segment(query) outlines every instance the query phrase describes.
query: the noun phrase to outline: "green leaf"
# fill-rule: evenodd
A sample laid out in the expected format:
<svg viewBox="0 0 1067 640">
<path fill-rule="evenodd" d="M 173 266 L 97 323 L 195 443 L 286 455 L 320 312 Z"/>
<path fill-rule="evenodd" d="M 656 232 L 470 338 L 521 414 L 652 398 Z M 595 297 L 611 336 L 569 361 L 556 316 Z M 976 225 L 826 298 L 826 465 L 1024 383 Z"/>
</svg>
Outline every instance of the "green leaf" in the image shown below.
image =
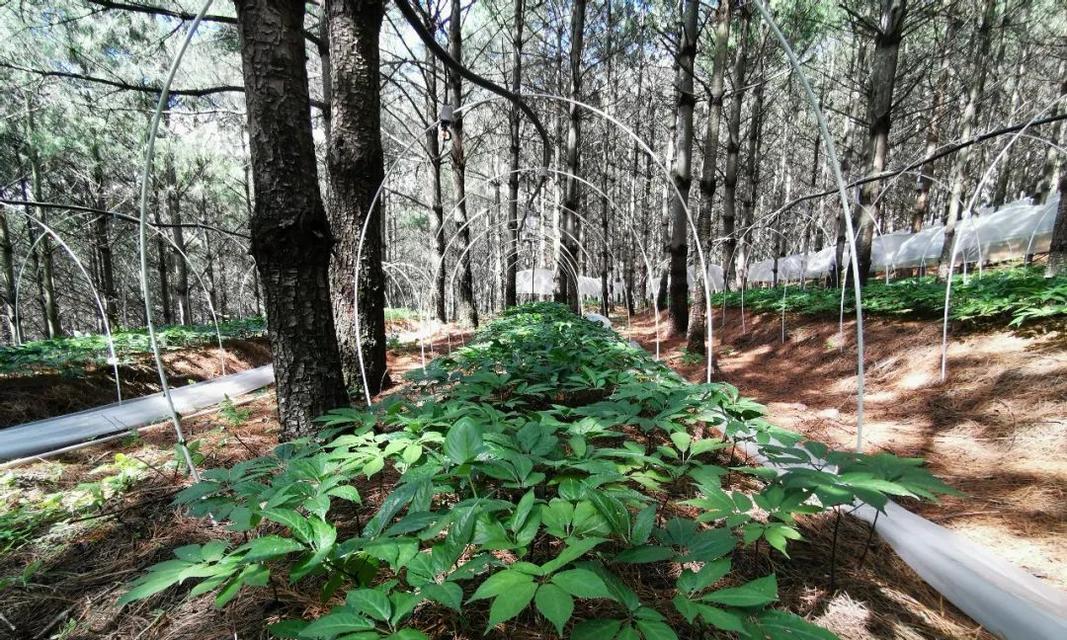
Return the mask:
<svg viewBox="0 0 1067 640">
<path fill-rule="evenodd" d="M 148 573 L 132 583 L 132 588 L 119 598 L 118 603 L 120 607 L 131 602 L 142 599 L 164 590 L 181 581 L 183 572 L 192 565 L 188 562 L 180 560 L 170 560 L 153 566 Z"/>
<path fill-rule="evenodd" d="M 630 539 L 631 544 L 636 545 L 642 545 L 649 539 L 654 525 L 656 513 L 656 505 L 650 505 L 639 511 L 634 519 Z"/>
<path fill-rule="evenodd" d="M 532 581 L 518 584 L 495 598 L 491 607 L 487 629 L 516 616 L 528 606 L 538 588 Z"/>
<path fill-rule="evenodd" d="M 346 597 L 346 604 L 360 613 L 384 622 L 390 619 L 392 608 L 388 595 L 377 589 L 358 589 L 348 593 Z"/>
<path fill-rule="evenodd" d="M 713 602 L 730 606 L 747 607 L 758 606 L 772 602 L 777 599 L 777 586 L 776 577 L 774 574 L 751 581 L 741 586 L 723 589 L 704 595 L 701 599 L 706 602 Z"/>
<path fill-rule="evenodd" d="M 533 582 L 533 576 L 519 571 L 511 570 L 503 570 L 492 575 L 482 583 L 468 601 L 472 601 L 494 597 Z"/>
<path fill-rule="evenodd" d="M 768 610 L 761 613 L 758 622 L 760 629 L 766 632 L 771 640 L 837 640 L 837 636 L 828 630 L 810 623 L 803 619 L 790 613 L 774 610 Z"/>
<path fill-rule="evenodd" d="M 693 593 L 708 587 L 726 575 L 732 566 L 729 557 L 714 561 L 706 563 L 699 571 L 684 570 L 677 580 L 677 587 L 687 593 Z"/>
<path fill-rule="evenodd" d="M 357 504 L 361 503 L 361 497 L 357 489 L 350 485 L 342 485 L 333 488 L 326 492 L 328 495 L 340 498 Z"/>
<path fill-rule="evenodd" d="M 265 518 L 283 525 L 289 528 L 292 532 L 295 538 L 303 542 L 310 542 L 312 538 L 312 529 L 308 519 L 293 510 L 280 508 L 271 508 L 269 509 L 264 509 L 262 513 Z"/>
<path fill-rule="evenodd" d="M 673 558 L 675 554 L 674 550 L 668 547 L 648 545 L 644 545 L 624 550 L 614 557 L 615 562 L 636 564 L 657 562 L 667 560 Z"/>
<path fill-rule="evenodd" d="M 603 581 L 600 577 L 591 571 L 579 568 L 556 573 L 552 576 L 551 581 L 573 596 L 583 598 L 610 598 L 611 595 Z"/>
<path fill-rule="evenodd" d="M 293 552 L 302 550 L 306 547 L 295 540 L 275 535 L 266 535 L 253 540 L 246 545 L 248 549 L 244 556 L 245 562 L 256 562 L 273 559 Z"/>
<path fill-rule="evenodd" d="M 554 559 L 542 565 L 542 570 L 544 574 L 549 574 L 554 572 L 584 555 L 600 543 L 604 542 L 603 538 L 590 537 L 571 541 L 565 549 Z"/>
<path fill-rule="evenodd" d="M 687 433 L 679 431 L 671 433 L 669 437 L 677 449 L 683 453 L 689 449 L 692 442 L 692 437 Z"/>
<path fill-rule="evenodd" d="M 636 625 L 641 632 L 645 640 L 678 640 L 677 636 L 672 628 L 664 622 L 643 620 L 637 620 Z"/>
<path fill-rule="evenodd" d="M 342 633 L 373 630 L 374 624 L 351 610 L 345 609 L 335 609 L 334 611 L 319 618 L 312 622 L 300 632 L 300 638 L 330 639 Z"/>
<path fill-rule="evenodd" d="M 410 444 L 404 450 L 402 456 L 403 461 L 408 464 L 413 464 L 421 458 L 423 451 L 423 447 L 418 444 Z"/>
<path fill-rule="evenodd" d="M 571 640 L 610 640 L 616 637 L 623 622 L 615 619 L 595 619 L 593 620 L 583 621 L 575 626 L 572 631 Z"/>
<path fill-rule="evenodd" d="M 429 599 L 457 611 L 461 611 L 463 591 L 461 587 L 456 583 L 447 581 L 439 584 L 433 583 L 425 585 L 420 588 L 420 593 Z"/>
<path fill-rule="evenodd" d="M 552 583 L 539 586 L 535 596 L 535 603 L 538 610 L 555 626 L 558 633 L 562 636 L 565 623 L 569 620 L 573 612 L 574 604 L 572 596 L 566 591 Z"/>
<path fill-rule="evenodd" d="M 732 612 L 709 605 L 703 604 L 697 604 L 696 607 L 699 615 L 703 621 L 717 628 L 729 631 L 744 632 L 745 626 L 743 618 Z"/>
<path fill-rule="evenodd" d="M 309 623 L 304 620 L 288 619 L 267 626 L 272 636 L 280 638 L 298 638 Z"/>
<path fill-rule="evenodd" d="M 480 428 L 469 418 L 460 418 L 449 430 L 444 443 L 444 451 L 446 456 L 457 465 L 471 461 L 480 453 L 484 446 Z"/>
</svg>

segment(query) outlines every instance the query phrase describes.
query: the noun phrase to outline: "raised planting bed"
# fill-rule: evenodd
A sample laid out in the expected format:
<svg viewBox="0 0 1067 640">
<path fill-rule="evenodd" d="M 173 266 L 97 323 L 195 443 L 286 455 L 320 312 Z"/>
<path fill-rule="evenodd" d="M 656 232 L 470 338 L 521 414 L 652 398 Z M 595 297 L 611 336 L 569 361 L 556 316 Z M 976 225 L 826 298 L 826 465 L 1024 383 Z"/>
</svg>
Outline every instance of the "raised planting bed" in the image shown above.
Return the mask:
<svg viewBox="0 0 1067 640">
<path fill-rule="evenodd" d="M 690 384 L 598 324 L 577 317 L 558 304 L 540 303 L 510 309 L 461 349 L 412 374 L 412 388 L 368 409 L 339 409 L 322 418 L 324 431 L 315 437 L 280 445 L 269 455 L 211 471 L 176 498 L 191 514 L 227 523 L 230 533 L 208 543 L 184 546 L 130 585 L 120 601 L 143 609 L 177 584 L 192 597 L 214 594 L 215 605 L 224 607 L 249 588 L 275 594 L 268 621 L 275 637 L 345 639 L 506 636 L 660 640 L 728 632 L 744 638 L 832 638 L 836 636 L 786 609 L 779 600 L 778 569 L 787 563 L 791 543 L 801 538 L 799 519 L 861 500 L 880 508 L 891 494 L 926 498 L 952 491 L 911 459 L 837 452 L 769 424 L 758 406 L 726 384 Z M 769 442 L 782 444 L 763 448 L 776 461 L 817 456 L 837 467 L 779 472 L 734 458 L 739 439 Z"/>
</svg>

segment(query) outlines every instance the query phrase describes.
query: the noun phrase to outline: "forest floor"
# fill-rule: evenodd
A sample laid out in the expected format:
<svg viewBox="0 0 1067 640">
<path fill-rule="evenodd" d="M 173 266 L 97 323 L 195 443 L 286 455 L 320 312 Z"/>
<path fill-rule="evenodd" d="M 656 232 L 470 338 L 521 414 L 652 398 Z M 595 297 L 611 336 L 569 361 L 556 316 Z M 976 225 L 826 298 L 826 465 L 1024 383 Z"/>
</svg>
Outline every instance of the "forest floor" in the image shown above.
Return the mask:
<svg viewBox="0 0 1067 640">
<path fill-rule="evenodd" d="M 0 375 L 0 428 L 12 426 L 109 404 L 117 401 L 113 368 L 105 364 L 88 363 L 63 370 L 30 370 Z M 223 376 L 223 361 L 226 373 L 230 374 L 270 363 L 271 355 L 267 337 L 225 339 L 223 353 L 216 347 L 198 346 L 162 352 L 162 356 L 170 385 L 175 387 Z M 119 368 L 123 399 L 152 395 L 160 391 L 159 378 L 153 357 L 149 352 L 127 356 Z"/>
<path fill-rule="evenodd" d="M 115 607 L 125 584 L 180 545 L 226 536 L 223 526 L 191 517 L 170 505 L 170 498 L 188 482 L 173 463 L 173 434 L 168 425 L 158 425 L 122 443 L 88 448 L 0 474 L 0 500 L 8 490 L 22 497 L 61 495 L 76 515 L 53 527 L 37 528 L 26 542 L 0 539 L 0 638 L 64 638 L 162 639 L 267 638 L 263 623 L 278 615 L 279 599 L 305 607 L 307 616 L 322 612 L 315 593 L 245 591 L 224 610 L 215 610 L 208 597 L 186 598 L 181 589 L 153 599 L 152 606 Z M 889 548 L 876 540 L 867 552 L 868 527 L 848 517 L 840 521 L 832 588 L 830 558 L 835 533 L 832 515 L 805 518 L 801 526 L 805 539 L 790 546 L 791 559 L 755 558 L 759 562 L 774 562 L 784 605 L 850 640 L 887 639 L 992 638 L 919 579 Z M 946 526 L 989 521 L 987 512 L 1002 508 L 1016 514 L 1018 527 L 1048 527 L 1032 536 L 1008 528 L 1004 534 L 1036 544 L 1028 552 L 1042 555 L 1024 566 L 1062 585 L 1062 566 L 1050 541 L 1063 532 L 1062 506 L 1045 497 L 1057 485 L 1018 478 L 1024 469 L 1048 463 L 1045 473 L 1062 481 L 1050 440 L 1020 429 L 1013 444 L 1003 431 L 1014 424 L 1010 420 L 993 436 L 972 425 L 975 434 L 1006 450 L 997 469 L 947 465 L 964 434 L 951 427 L 926 436 L 882 435 L 892 424 L 891 404 L 902 416 L 916 394 L 909 390 L 894 400 L 880 400 L 891 366 L 918 367 L 916 354 L 901 353 L 909 363 L 877 367 L 907 339 L 899 323 L 874 324 L 870 329 L 870 442 L 900 443 L 906 453 L 927 454 L 937 472 L 972 496 L 955 506 L 952 499 L 922 512 Z M 754 318 L 745 335 L 726 327 L 718 353 L 726 378 L 770 406 L 771 416 L 781 424 L 847 447 L 852 442 L 847 347 L 840 356 L 819 322 L 809 327 L 794 320 L 788 345 L 772 367 L 778 327 L 768 318 Z M 184 421 L 188 440 L 200 443 L 201 468 L 224 467 L 267 453 L 277 442 L 278 426 L 272 389 L 233 399 L 235 406 L 191 416 Z M 1014 392 L 1028 394 L 1019 407 L 1002 392 L 999 397 L 1028 420 L 1054 420 L 1055 407 L 1045 407 L 1034 398 L 1066 397 L 1048 385 L 1062 382 L 1063 352 L 1050 338 L 1018 337 L 1034 347 L 1022 372 L 1032 376 Z M 421 363 L 418 343 L 391 346 L 388 363 L 394 381 Z M 443 328 L 432 341 L 438 356 L 463 343 L 470 334 Z M 103 486 L 106 500 L 78 507 L 70 501 L 88 486 Z M 699 376 L 698 366 L 685 365 L 678 340 L 664 347 L 669 361 L 687 373 Z M 635 322 L 633 338 L 648 343 L 654 335 L 650 316 Z M 992 493 L 994 478 L 1003 470 L 1021 486 Z M 956 412 L 977 411 L 955 396 L 938 401 Z M 1014 458 L 1029 451 L 1035 437 L 1048 448 L 1023 462 Z M 998 551 L 1018 562 L 1021 548 L 1000 545 Z M 956 376 L 969 370 L 953 348 Z M 369 503 L 382 487 L 360 487 Z M 969 355 L 977 360 L 982 355 L 971 346 Z M 432 637 L 468 637 L 443 632 Z M 1049 433 L 1063 424 L 1044 425 Z M 977 538 L 984 544 L 997 544 L 986 537 Z M 615 323 L 625 336 L 625 321 Z M 1032 491 L 1028 499 L 1013 492 Z M 3 552 L 10 541 L 20 546 Z"/>
<path fill-rule="evenodd" d="M 1067 589 L 1067 436 L 1067 336 L 1061 323 L 1025 330 L 984 330 L 950 335 L 946 384 L 939 382 L 941 323 L 865 317 L 866 375 L 864 444 L 868 452 L 881 450 L 925 459 L 933 473 L 966 495 L 932 503 L 907 505 L 932 521 L 957 532 L 1061 589 Z M 781 339 L 781 315 L 747 314 L 743 330 L 739 310 L 730 308 L 725 327 L 715 324 L 715 353 L 719 369 L 712 378 L 736 385 L 742 394 L 766 405 L 771 422 L 841 449 L 855 447 L 856 369 L 853 321 L 846 322 L 842 337 L 837 320 L 787 315 L 785 343 Z M 703 381 L 704 363 L 684 352 L 684 338 L 669 338 L 660 344 L 664 361 L 693 381 Z M 655 329 L 651 313 L 633 319 L 631 339 L 654 351 Z M 662 316 L 661 333 L 666 336 L 666 315 Z M 616 325 L 626 335 L 624 317 Z"/>
</svg>

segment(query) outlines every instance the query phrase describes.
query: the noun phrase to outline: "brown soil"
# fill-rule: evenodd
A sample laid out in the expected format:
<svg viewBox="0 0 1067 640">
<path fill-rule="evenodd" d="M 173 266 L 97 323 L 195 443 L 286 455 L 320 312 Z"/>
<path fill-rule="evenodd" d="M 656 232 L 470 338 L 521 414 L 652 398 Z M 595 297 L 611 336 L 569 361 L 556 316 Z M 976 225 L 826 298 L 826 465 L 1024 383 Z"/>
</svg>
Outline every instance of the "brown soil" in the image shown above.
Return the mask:
<svg viewBox="0 0 1067 640">
<path fill-rule="evenodd" d="M 945 498 L 939 504 L 909 505 L 926 517 L 994 550 L 1002 557 L 1061 588 L 1067 588 L 1067 501 L 1067 336 L 1060 330 L 1020 332 L 990 331 L 950 336 L 946 383 L 940 383 L 940 323 L 899 321 L 873 317 L 865 319 L 866 370 L 864 447 L 867 452 L 882 450 L 926 459 L 932 472 L 967 495 Z M 772 422 L 840 448 L 854 448 L 856 396 L 854 325 L 847 321 L 841 336 L 836 321 L 786 316 L 786 342 L 781 341 L 781 316 L 769 314 L 747 315 L 743 331 L 738 310 L 728 309 L 726 326 L 715 325 L 715 355 L 720 369 L 712 378 L 736 385 L 743 394 L 767 405 Z M 660 345 L 665 361 L 692 380 L 703 380 L 704 368 L 683 355 L 684 338 L 669 338 Z M 631 337 L 647 348 L 654 349 L 655 328 L 650 313 L 634 320 Z"/>
<path fill-rule="evenodd" d="M 240 537 L 206 520 L 194 519 L 169 505 L 170 496 L 188 481 L 164 463 L 172 458 L 173 434 L 166 424 L 145 430 L 138 441 L 87 448 L 58 458 L 13 470 L 20 486 L 56 491 L 91 478 L 95 467 L 112 459 L 116 451 L 145 460 L 156 468 L 129 492 L 106 505 L 100 518 L 74 524 L 0 560 L 0 576 L 16 574 L 31 560 L 41 561 L 25 586 L 10 587 L 0 599 L 0 639 L 46 637 L 66 630 L 64 638 L 165 639 L 267 638 L 266 625 L 284 617 L 321 615 L 327 608 L 317 598 L 317 584 L 302 584 L 295 588 L 246 589 L 222 611 L 213 608 L 210 595 L 188 599 L 187 588 L 171 589 L 150 599 L 119 610 L 114 603 L 126 583 L 155 563 L 171 557 L 172 550 L 181 545 L 226 537 L 240 543 Z M 864 554 L 868 533 L 864 525 L 845 517 L 839 526 L 834 590 L 830 590 L 829 558 L 834 536 L 833 516 L 825 515 L 803 521 L 804 540 L 790 546 L 791 560 L 768 554 L 765 546 L 739 554 L 734 563 L 743 574 L 764 575 L 772 569 L 779 575 L 782 600 L 789 608 L 829 628 L 846 640 L 939 638 L 992 640 L 988 635 L 919 580 L 892 552 L 877 542 Z M 273 391 L 234 399 L 252 412 L 242 425 L 230 424 L 219 414 L 207 412 L 184 421 L 190 440 L 201 440 L 205 467 L 231 466 L 238 461 L 267 453 L 277 440 L 278 427 Z M 420 607 L 413 621 L 433 638 L 543 638 L 544 623 L 531 614 L 523 614 L 505 629 L 484 635 L 485 606 L 474 606 L 461 617 L 438 607 Z M 651 571 L 637 587 L 642 598 L 671 615 L 669 580 Z M 389 353 L 390 371 L 396 375 L 419 366 L 419 348 L 407 346 Z M 373 512 L 389 485 L 376 480 L 358 488 L 365 499 L 360 512 Z M 464 341 L 464 334 L 439 334 L 433 349 L 439 354 Z M 577 618 L 608 614 L 582 607 L 575 612 Z"/>
<path fill-rule="evenodd" d="M 53 372 L 34 372 L 24 375 L 0 376 L 0 428 L 66 414 L 115 402 L 116 392 L 113 369 L 107 365 L 91 367 L 75 375 Z M 176 387 L 221 376 L 224 362 L 227 374 L 270 363 L 270 349 L 266 338 L 228 340 L 224 344 L 225 350 L 221 357 L 218 348 L 203 347 L 164 352 L 163 358 L 169 384 Z M 160 386 L 154 360 L 150 354 L 142 354 L 119 367 L 123 398 L 128 399 L 160 392 Z"/>
</svg>

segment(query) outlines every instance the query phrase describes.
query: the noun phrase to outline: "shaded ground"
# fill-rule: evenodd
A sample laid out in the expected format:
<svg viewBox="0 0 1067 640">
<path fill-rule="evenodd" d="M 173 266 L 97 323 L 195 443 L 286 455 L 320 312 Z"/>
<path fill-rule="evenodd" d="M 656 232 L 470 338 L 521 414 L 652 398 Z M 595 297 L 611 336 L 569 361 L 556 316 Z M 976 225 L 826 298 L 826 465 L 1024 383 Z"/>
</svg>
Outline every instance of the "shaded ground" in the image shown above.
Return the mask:
<svg viewBox="0 0 1067 640">
<path fill-rule="evenodd" d="M 0 428 L 66 414 L 115 402 L 117 398 L 114 371 L 110 366 L 92 366 L 87 369 L 43 372 L 39 371 L 0 376 Z M 218 348 L 200 347 L 162 352 L 169 383 L 176 387 L 214 378 L 226 373 L 233 373 L 270 363 L 270 350 L 266 337 L 225 340 L 223 353 Z M 153 357 L 149 354 L 137 354 L 118 367 L 124 399 L 154 394 L 161 390 Z"/>
<path fill-rule="evenodd" d="M 958 532 L 1060 588 L 1067 588 L 1067 433 L 1067 337 L 1058 325 L 1028 332 L 991 331 L 950 336 L 947 384 L 939 383 L 941 324 L 865 318 L 866 363 L 865 448 L 925 458 L 935 474 L 968 495 L 916 508 L 926 517 Z M 728 309 L 726 326 L 715 325 L 716 355 L 720 371 L 713 377 L 737 385 L 743 394 L 766 404 L 775 423 L 844 449 L 855 446 L 855 407 L 856 397 L 854 325 L 847 321 L 841 336 L 836 321 L 786 316 L 786 342 L 781 341 L 781 316 L 767 314 L 747 315 L 743 331 L 738 310 Z M 660 345 L 666 361 L 692 379 L 703 379 L 704 369 L 681 351 L 685 341 L 673 337 Z M 655 333 L 653 320 L 648 313 L 633 322 L 633 338 L 652 350 Z"/>
</svg>

